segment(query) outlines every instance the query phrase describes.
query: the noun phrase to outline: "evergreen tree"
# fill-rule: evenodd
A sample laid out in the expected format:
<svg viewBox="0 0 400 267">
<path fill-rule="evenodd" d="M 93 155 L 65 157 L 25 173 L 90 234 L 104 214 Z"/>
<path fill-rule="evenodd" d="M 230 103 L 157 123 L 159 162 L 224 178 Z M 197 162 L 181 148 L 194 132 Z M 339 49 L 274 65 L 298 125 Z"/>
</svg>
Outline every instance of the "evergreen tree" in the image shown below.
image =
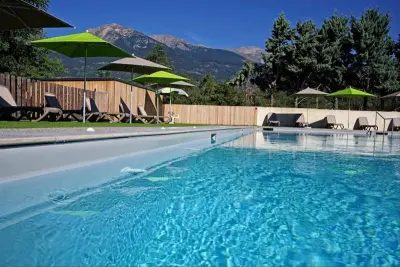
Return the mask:
<svg viewBox="0 0 400 267">
<path fill-rule="evenodd" d="M 347 70 L 347 64 L 351 49 L 349 21 L 346 16 L 338 16 L 336 13 L 328 19 L 325 19 L 321 28 L 319 31 L 318 39 L 317 58 L 317 71 L 315 77 L 315 82 L 328 92 L 333 92 L 343 88 L 346 84 L 344 77 Z"/>
<path fill-rule="evenodd" d="M 303 23 L 298 21 L 297 25 L 297 33 L 294 38 L 289 54 L 290 61 L 288 61 L 287 69 L 289 77 L 287 77 L 289 88 L 295 91 L 298 91 L 313 83 L 311 79 L 317 70 L 317 63 L 318 33 L 316 25 L 311 21 L 307 21 Z"/>
<path fill-rule="evenodd" d="M 272 86 L 281 89 L 285 89 L 285 82 L 287 82 L 288 74 L 286 66 L 291 64 L 291 56 L 293 47 L 292 44 L 294 38 L 295 32 L 290 26 L 290 23 L 282 12 L 274 23 L 272 32 L 272 36 L 266 41 L 266 51 L 267 53 L 265 59 L 268 63 L 266 64 L 271 64 L 272 73 L 274 77 L 274 81 Z"/>
<path fill-rule="evenodd" d="M 146 59 L 153 62 L 163 65 L 172 69 L 173 69 L 173 65 L 170 60 L 165 50 L 164 46 L 160 44 L 156 44 L 154 47 L 145 58 Z"/>
<path fill-rule="evenodd" d="M 396 64 L 393 58 L 393 53 L 394 43 L 389 34 L 390 17 L 389 14 L 381 14 L 378 9 L 369 9 L 364 12 L 359 20 L 352 16 L 351 21 L 351 29 L 353 45 L 353 50 L 350 56 L 349 75 L 348 85 L 352 85 L 358 87 L 374 94 L 383 95 L 399 88 L 398 71 Z"/>
</svg>

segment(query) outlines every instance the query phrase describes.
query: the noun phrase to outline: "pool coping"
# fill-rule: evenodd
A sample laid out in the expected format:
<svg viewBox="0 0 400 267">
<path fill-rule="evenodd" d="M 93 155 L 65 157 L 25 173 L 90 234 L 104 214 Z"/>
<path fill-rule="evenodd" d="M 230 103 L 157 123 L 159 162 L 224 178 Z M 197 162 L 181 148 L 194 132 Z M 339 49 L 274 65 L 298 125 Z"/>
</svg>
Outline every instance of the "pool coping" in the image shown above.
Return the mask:
<svg viewBox="0 0 400 267">
<path fill-rule="evenodd" d="M 157 136 L 168 135 L 191 133 L 207 132 L 216 131 L 236 130 L 246 128 L 252 128 L 256 129 L 256 127 L 246 126 L 221 126 L 219 127 L 211 127 L 199 128 L 193 129 L 193 128 L 174 130 L 170 130 L 171 128 L 160 129 L 159 131 L 149 132 L 120 133 L 97 134 L 79 135 L 72 135 L 49 137 L 50 136 L 42 137 L 32 137 L 8 138 L 0 139 L 0 149 L 31 146 L 50 145 L 70 143 L 85 142 L 118 139 L 128 138 Z"/>
<path fill-rule="evenodd" d="M 272 133 L 280 133 L 307 134 L 348 134 L 358 136 L 368 136 L 370 135 L 368 131 L 360 130 L 345 130 L 337 129 L 315 128 L 309 128 L 287 127 L 274 127 L 264 126 L 261 126 L 257 127 L 259 131 L 262 131 Z M 385 136 L 392 136 L 392 132 L 390 131 L 386 131 L 384 132 L 388 134 Z M 400 132 L 393 132 L 393 136 L 400 136 Z M 378 135 L 375 131 L 371 131 L 373 132 L 370 132 L 372 136 Z M 382 130 L 377 132 L 382 133 Z"/>
</svg>

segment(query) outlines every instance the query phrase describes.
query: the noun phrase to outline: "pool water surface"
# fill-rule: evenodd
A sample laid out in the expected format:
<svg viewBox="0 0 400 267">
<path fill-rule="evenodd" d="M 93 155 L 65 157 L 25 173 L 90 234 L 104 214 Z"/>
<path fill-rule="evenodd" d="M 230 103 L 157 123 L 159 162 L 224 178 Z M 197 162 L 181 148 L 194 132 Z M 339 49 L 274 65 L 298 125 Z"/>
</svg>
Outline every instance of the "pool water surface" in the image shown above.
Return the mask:
<svg viewBox="0 0 400 267">
<path fill-rule="evenodd" d="M 315 137 L 317 146 L 333 149 L 299 149 L 298 135 L 286 135 L 276 136 L 255 134 L 237 140 L 151 169 L 144 173 L 124 174 L 122 178 L 67 202 L 60 199 L 44 212 L 12 224 L 0 230 L 0 266 L 244 266 L 400 266 L 400 155 L 398 146 L 386 142 L 385 147 L 391 153 L 366 154 L 365 149 L 372 140 L 360 141 L 347 150 L 343 145 L 337 152 L 334 143 L 326 143 L 327 136 Z M 268 149 L 267 142 L 281 149 Z M 265 142 L 258 146 L 259 137 Z M 288 143 L 295 144 L 291 149 Z"/>
</svg>

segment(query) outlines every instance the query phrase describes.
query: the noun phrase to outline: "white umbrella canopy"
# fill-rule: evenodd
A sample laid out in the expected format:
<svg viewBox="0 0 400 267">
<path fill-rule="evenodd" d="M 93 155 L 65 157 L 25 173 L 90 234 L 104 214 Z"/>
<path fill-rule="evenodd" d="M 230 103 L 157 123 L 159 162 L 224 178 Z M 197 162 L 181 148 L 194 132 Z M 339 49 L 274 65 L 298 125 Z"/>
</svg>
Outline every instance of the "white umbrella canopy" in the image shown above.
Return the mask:
<svg viewBox="0 0 400 267">
<path fill-rule="evenodd" d="M 189 96 L 184 90 L 176 88 L 166 87 L 158 90 L 157 93 L 163 95 L 168 95 L 173 94 L 182 95 L 187 97 Z"/>
<path fill-rule="evenodd" d="M 172 112 L 172 96 L 175 94 L 184 96 L 189 97 L 189 96 L 184 90 L 177 88 L 166 87 L 158 90 L 157 93 L 161 95 L 170 95 L 170 110 L 171 122 L 173 117 Z"/>
<path fill-rule="evenodd" d="M 400 97 L 400 91 L 396 92 L 395 92 L 382 97 L 380 97 L 385 99 L 386 98 L 393 98 Z"/>
<path fill-rule="evenodd" d="M 294 94 L 295 96 L 306 97 L 304 98 L 311 97 L 323 97 L 329 94 L 309 87 L 307 87 L 307 88 L 298 92 Z M 308 113 L 309 106 L 309 102 L 307 102 L 307 124 L 309 123 L 308 118 L 309 118 Z"/>
</svg>

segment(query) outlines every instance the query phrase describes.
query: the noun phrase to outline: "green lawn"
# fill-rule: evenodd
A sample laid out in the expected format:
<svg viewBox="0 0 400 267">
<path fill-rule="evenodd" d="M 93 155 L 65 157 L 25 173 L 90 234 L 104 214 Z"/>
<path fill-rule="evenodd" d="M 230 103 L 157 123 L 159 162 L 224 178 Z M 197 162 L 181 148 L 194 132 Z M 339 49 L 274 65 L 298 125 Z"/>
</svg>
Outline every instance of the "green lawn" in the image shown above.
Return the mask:
<svg viewBox="0 0 400 267">
<path fill-rule="evenodd" d="M 85 128 L 90 127 L 94 128 L 97 127 L 187 127 L 200 126 L 202 125 L 188 124 L 154 124 L 132 123 L 133 124 L 125 123 L 120 123 L 98 122 L 89 122 L 84 124 L 81 122 L 52 122 L 44 121 L 40 122 L 18 121 L 0 121 L 0 128 L 41 128 L 67 128 L 76 127 L 80 128 L 81 127 Z"/>
</svg>

